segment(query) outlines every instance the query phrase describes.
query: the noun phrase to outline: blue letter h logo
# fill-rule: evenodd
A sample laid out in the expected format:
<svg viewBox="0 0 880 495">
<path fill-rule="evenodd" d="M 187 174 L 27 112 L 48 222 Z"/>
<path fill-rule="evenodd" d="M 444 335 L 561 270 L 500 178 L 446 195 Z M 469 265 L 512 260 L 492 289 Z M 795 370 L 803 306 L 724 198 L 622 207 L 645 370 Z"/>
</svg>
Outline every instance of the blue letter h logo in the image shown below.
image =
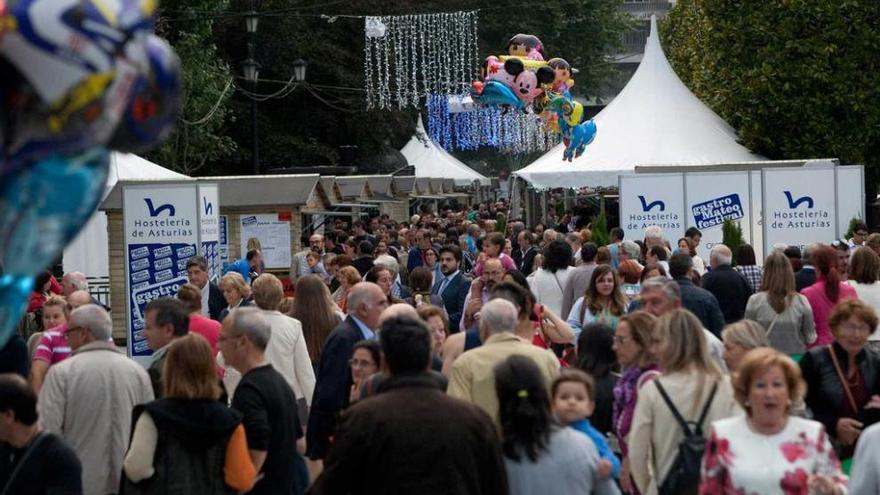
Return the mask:
<svg viewBox="0 0 880 495">
<path fill-rule="evenodd" d="M 790 208 L 795 210 L 800 204 L 805 203 L 807 204 L 807 209 L 813 209 L 814 205 L 814 200 L 809 196 L 805 196 L 799 197 L 796 201 L 793 197 L 791 191 L 783 191 L 786 197 Z"/>
<path fill-rule="evenodd" d="M 640 201 L 643 211 L 646 212 L 650 211 L 656 207 L 659 207 L 659 211 L 665 211 L 665 204 L 662 200 L 658 200 L 648 203 L 645 197 L 640 195 L 638 197 Z"/>
<path fill-rule="evenodd" d="M 143 198 L 146 203 L 151 217 L 157 217 L 163 211 L 167 211 L 169 215 L 167 216 L 172 217 L 176 215 L 175 207 L 171 204 L 166 204 L 158 206 L 158 208 L 154 207 L 152 200 L 148 198 Z"/>
</svg>

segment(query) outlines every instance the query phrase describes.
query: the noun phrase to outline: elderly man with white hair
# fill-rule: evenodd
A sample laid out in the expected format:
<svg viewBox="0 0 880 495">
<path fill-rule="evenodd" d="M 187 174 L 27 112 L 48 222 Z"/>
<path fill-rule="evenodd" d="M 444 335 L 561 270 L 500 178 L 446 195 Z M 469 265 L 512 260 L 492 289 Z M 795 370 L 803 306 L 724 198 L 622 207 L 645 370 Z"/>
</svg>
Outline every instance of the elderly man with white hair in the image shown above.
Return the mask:
<svg viewBox="0 0 880 495">
<path fill-rule="evenodd" d="M 111 341 L 112 323 L 109 314 L 100 306 L 88 304 L 71 311 L 66 336 L 73 352 L 69 358 L 51 367 L 39 395 L 38 410 L 41 425 L 44 430 L 60 434 L 76 452 L 82 463 L 83 493 L 104 495 L 118 492 L 122 464 L 130 439 L 132 410 L 137 405 L 151 401 L 154 397 L 148 374 L 144 368 L 121 353 Z"/>
<path fill-rule="evenodd" d="M 662 228 L 656 225 L 651 225 L 645 229 L 645 236 L 644 241 L 645 245 L 648 250 L 654 246 L 660 246 L 665 248 L 665 246 Z"/>
<path fill-rule="evenodd" d="M 724 316 L 725 324 L 729 324 L 743 319 L 748 299 L 753 293 L 751 286 L 744 276 L 732 268 L 732 252 L 725 244 L 715 244 L 710 251 L 710 262 L 711 270 L 702 276 L 701 286 L 713 294 L 718 301 Z"/>
<path fill-rule="evenodd" d="M 472 403 L 480 407 L 489 414 L 497 425 L 499 416 L 498 401 L 495 388 L 494 367 L 512 355 L 523 355 L 533 360 L 544 375 L 548 389 L 551 383 L 559 373 L 559 361 L 554 354 L 517 337 L 518 311 L 512 303 L 503 299 L 493 299 L 483 305 L 479 322 L 481 334 L 489 336 L 482 346 L 465 352 L 453 364 L 448 391 L 449 395 Z"/>
</svg>

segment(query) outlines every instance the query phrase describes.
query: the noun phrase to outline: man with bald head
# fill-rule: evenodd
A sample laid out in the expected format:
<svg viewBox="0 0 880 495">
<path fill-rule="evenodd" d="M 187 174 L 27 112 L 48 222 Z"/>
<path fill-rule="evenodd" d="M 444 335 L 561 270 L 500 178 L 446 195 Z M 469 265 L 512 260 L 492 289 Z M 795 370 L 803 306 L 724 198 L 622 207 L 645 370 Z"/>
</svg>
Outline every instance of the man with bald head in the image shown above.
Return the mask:
<svg viewBox="0 0 880 495">
<path fill-rule="evenodd" d="M 472 327 L 479 317 L 479 313 L 482 307 L 489 299 L 490 293 L 494 286 L 503 282 L 503 279 L 506 272 L 500 259 L 498 258 L 487 258 L 483 263 L 483 268 L 481 276 L 477 278 L 471 283 L 470 292 L 464 304 L 464 310 L 459 328 L 461 331 L 465 331 Z"/>
<path fill-rule="evenodd" d="M 319 257 L 319 261 L 325 252 L 324 245 L 324 237 L 320 234 L 313 234 L 309 239 L 309 248 L 299 252 L 294 255 L 290 272 L 290 280 L 294 285 L 300 277 L 309 274 L 316 274 L 321 276 L 325 279 L 330 278 L 321 260 L 313 267 L 315 268 L 310 267 L 306 259 L 307 255 L 311 252 L 316 253 Z"/>
<path fill-rule="evenodd" d="M 498 401 L 495 389 L 494 367 L 512 355 L 523 355 L 533 360 L 545 378 L 548 391 L 551 383 L 559 373 L 559 361 L 552 352 L 538 347 L 516 336 L 516 329 L 518 322 L 518 311 L 514 304 L 504 299 L 498 298 L 485 303 L 479 323 L 481 334 L 488 336 L 482 346 L 464 353 L 453 363 L 448 390 L 449 395 L 472 403 L 482 408 L 498 424 Z"/>
<path fill-rule="evenodd" d="M 88 300 L 76 305 L 75 307 L 90 303 L 102 306 L 105 310 L 110 311 L 110 307 L 93 297 L 89 292 L 89 285 L 85 274 L 81 272 L 76 271 L 66 273 L 61 280 L 62 294 L 70 303 L 73 293 L 80 292 L 79 296 L 81 297 L 83 292 L 87 296 Z"/>
<path fill-rule="evenodd" d="M 65 297 L 69 297 L 75 291 L 88 291 L 88 282 L 84 273 L 75 271 L 66 273 L 61 280 L 62 293 Z"/>
<path fill-rule="evenodd" d="M 743 319 L 746 305 L 749 298 L 753 293 L 751 286 L 744 276 L 732 267 L 732 251 L 723 244 L 715 244 L 710 251 L 710 262 L 711 270 L 703 275 L 701 283 L 703 288 L 713 294 L 718 301 L 726 324 L 730 324 Z"/>
<path fill-rule="evenodd" d="M 307 432 L 307 456 L 313 460 L 323 459 L 327 454 L 331 437 L 335 431 L 337 414 L 348 405 L 350 389 L 353 383 L 349 361 L 352 357 L 354 344 L 362 340 L 373 340 L 378 329 L 380 316 L 388 306 L 388 301 L 380 286 L 370 282 L 362 282 L 352 286 L 347 299 L 348 317 L 332 331 L 323 345 L 311 407 Z"/>
</svg>

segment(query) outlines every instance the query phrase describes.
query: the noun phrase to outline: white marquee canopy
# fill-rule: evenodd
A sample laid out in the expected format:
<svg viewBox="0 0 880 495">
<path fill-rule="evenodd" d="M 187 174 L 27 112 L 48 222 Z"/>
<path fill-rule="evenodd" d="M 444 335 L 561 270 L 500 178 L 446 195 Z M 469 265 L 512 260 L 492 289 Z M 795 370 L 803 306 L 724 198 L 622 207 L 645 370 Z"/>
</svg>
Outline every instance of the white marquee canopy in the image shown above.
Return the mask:
<svg viewBox="0 0 880 495">
<path fill-rule="evenodd" d="M 661 46 L 655 17 L 651 18 L 651 28 L 642 62 L 628 83 L 615 99 L 595 117 L 597 132 L 595 139 L 586 149 L 583 155 L 572 162 L 562 161 L 564 146 L 559 145 L 528 166 L 514 173 L 538 189 L 618 186 L 618 175 L 634 172 L 635 167 L 648 165 L 685 166 L 762 161 L 766 158 L 751 152 L 737 142 L 736 131 L 697 98 L 678 78 L 668 61 Z"/>
<path fill-rule="evenodd" d="M 475 171 L 454 157 L 430 139 L 424 127 L 421 116 L 419 116 L 414 135 L 401 151 L 410 165 L 415 166 L 415 177 L 453 178 L 456 185 L 471 185 L 475 180 L 479 180 L 482 185 L 490 185 L 489 179 Z"/>
</svg>

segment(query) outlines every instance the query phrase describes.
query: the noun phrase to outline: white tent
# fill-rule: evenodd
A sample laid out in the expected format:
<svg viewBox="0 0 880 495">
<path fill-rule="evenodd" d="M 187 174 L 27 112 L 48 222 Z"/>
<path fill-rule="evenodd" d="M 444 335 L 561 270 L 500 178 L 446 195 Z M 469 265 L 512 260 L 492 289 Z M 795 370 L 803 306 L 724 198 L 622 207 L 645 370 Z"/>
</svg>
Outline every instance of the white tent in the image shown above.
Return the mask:
<svg viewBox="0 0 880 495">
<path fill-rule="evenodd" d="M 63 255 L 63 268 L 65 272 L 78 271 L 85 273 L 89 277 L 96 277 L 105 278 L 109 276 L 109 265 L 107 221 L 105 212 L 96 211 L 89 220 L 75 239 L 65 249 Z M 133 154 L 112 152 L 108 176 L 104 191 L 104 198 L 108 194 L 116 183 L 121 180 L 142 179 L 166 179 L 185 178 L 186 176 L 167 169 Z"/>
<path fill-rule="evenodd" d="M 597 132 L 595 139 L 586 149 L 583 155 L 572 162 L 562 161 L 564 146 L 559 145 L 528 166 L 514 173 L 538 189 L 565 187 L 599 187 L 618 186 L 618 175 L 633 172 L 636 166 L 654 165 L 685 166 L 762 161 L 766 158 L 752 153 L 737 142 L 736 131 L 691 93 L 677 76 L 663 53 L 657 30 L 656 19 L 652 16 L 651 29 L 643 58 L 637 70 L 625 87 L 613 101 L 595 117 Z"/>
<path fill-rule="evenodd" d="M 489 179 L 475 171 L 451 155 L 431 140 L 424 128 L 421 117 L 419 116 L 414 135 L 401 151 L 409 164 L 415 167 L 415 177 L 451 178 L 455 180 L 456 185 L 471 185 L 475 180 L 479 180 L 482 185 L 490 185 Z M 424 139 L 424 143 L 420 138 Z"/>
</svg>

